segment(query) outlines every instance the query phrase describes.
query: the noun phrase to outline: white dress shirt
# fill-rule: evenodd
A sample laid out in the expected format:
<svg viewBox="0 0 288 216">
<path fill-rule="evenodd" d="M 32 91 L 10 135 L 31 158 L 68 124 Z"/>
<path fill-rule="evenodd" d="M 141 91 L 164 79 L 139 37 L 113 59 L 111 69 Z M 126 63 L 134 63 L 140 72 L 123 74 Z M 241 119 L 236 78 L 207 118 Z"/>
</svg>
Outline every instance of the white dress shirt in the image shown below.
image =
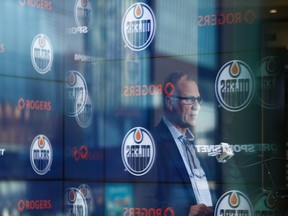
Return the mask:
<svg viewBox="0 0 288 216">
<path fill-rule="evenodd" d="M 189 163 L 187 155 L 187 150 L 185 144 L 181 141 L 180 141 L 179 137 L 183 136 L 176 128 L 167 118 L 163 117 L 163 120 L 165 124 L 166 124 L 174 139 L 176 144 L 184 163 L 189 176 L 192 188 L 195 194 L 196 200 L 198 204 L 202 203 L 206 205 L 207 206 L 212 206 L 212 201 L 210 192 L 207 180 L 205 174 L 195 153 L 195 150 L 192 144 L 188 146 L 190 152 L 191 152 L 193 159 L 191 158 L 195 163 L 195 167 L 190 164 Z M 189 129 L 187 129 L 187 133 L 186 135 L 187 139 L 193 139 L 194 141 L 194 137 L 192 133 Z"/>
</svg>

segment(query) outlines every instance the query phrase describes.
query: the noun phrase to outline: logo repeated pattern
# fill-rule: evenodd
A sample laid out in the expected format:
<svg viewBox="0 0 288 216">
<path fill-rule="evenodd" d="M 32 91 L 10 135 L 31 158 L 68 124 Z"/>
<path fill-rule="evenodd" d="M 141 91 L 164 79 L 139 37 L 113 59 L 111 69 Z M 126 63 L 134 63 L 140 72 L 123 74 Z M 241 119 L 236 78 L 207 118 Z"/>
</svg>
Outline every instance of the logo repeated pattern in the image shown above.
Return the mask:
<svg viewBox="0 0 288 216">
<path fill-rule="evenodd" d="M 36 136 L 31 144 L 30 151 L 30 160 L 32 167 L 37 174 L 40 175 L 44 175 L 49 171 L 52 164 L 53 158 L 53 152 L 51 144 L 48 138 L 44 135 L 40 135 Z"/>
<path fill-rule="evenodd" d="M 70 71 L 66 73 L 65 96 L 66 96 L 65 101 L 65 110 L 67 115 L 73 117 L 74 117 L 80 113 L 84 108 L 86 103 L 86 101 L 88 94 L 88 90 L 86 82 L 82 74 L 77 71 Z"/>
<path fill-rule="evenodd" d="M 47 73 L 50 70 L 53 63 L 53 48 L 52 44 L 49 39 L 45 34 L 38 34 L 33 40 L 31 47 L 31 59 L 33 66 L 38 73 L 43 74 Z"/>
<path fill-rule="evenodd" d="M 122 160 L 125 166 L 127 171 L 136 176 L 141 176 L 146 174 L 152 168 L 154 161 L 156 153 L 155 145 L 152 137 L 149 132 L 145 129 L 141 127 L 137 127 L 132 129 L 128 132 L 123 140 L 122 145 Z"/>
<path fill-rule="evenodd" d="M 234 112 L 240 111 L 247 107 L 251 101 L 254 94 L 254 76 L 251 70 L 247 64 L 242 61 L 238 60 L 234 60 L 226 63 L 220 70 L 216 78 L 215 87 L 215 91 L 218 101 L 226 110 Z"/>
<path fill-rule="evenodd" d="M 232 60 L 224 64 L 218 72 L 215 81 L 215 94 L 220 105 L 227 111 L 235 113 L 247 109 L 253 98 L 256 89 L 259 101 L 264 108 L 273 109 L 279 106 L 281 98 L 277 97 L 281 91 L 280 63 L 278 57 L 270 56 L 263 59 L 259 67 L 254 73 L 243 60 Z M 119 28 L 121 22 L 121 36 L 119 31 L 118 37 L 123 39 L 126 47 L 135 52 L 142 51 L 148 48 L 154 40 L 156 29 L 156 18 L 151 7 L 144 3 L 138 2 L 131 5 L 128 9 L 124 8 L 125 13 L 120 15 Z M 121 148 L 121 158 L 125 168 L 133 176 L 143 176 L 151 171 L 156 155 L 156 147 L 153 139 L 148 130 L 142 127 L 134 127 L 128 131 L 122 141 L 116 140 Z M 89 94 L 87 85 L 84 75 L 74 69 L 64 73 L 64 112 L 69 117 L 74 117 L 81 130 L 83 130 L 91 125 L 93 120 L 93 105 L 92 94 Z M 51 69 L 58 54 L 53 48 L 58 48 L 56 44 L 52 43 L 47 35 L 42 32 L 29 38 L 28 47 L 28 61 L 32 63 L 33 68 L 41 75 L 47 74 Z M 64 200 L 64 207 L 65 215 L 91 215 L 95 208 L 95 192 L 86 184 L 82 184 L 78 187 L 72 187 L 65 189 Z M 122 93 L 125 97 L 152 96 L 163 94 L 170 96 L 174 93 L 176 87 L 171 83 L 167 83 L 162 90 L 161 84 L 155 85 L 136 85 L 135 80 L 141 80 L 140 65 L 142 60 L 139 52 L 137 57 L 128 57 L 133 60 L 126 65 L 131 68 L 131 73 L 127 73 L 125 79 L 130 79 L 131 74 L 137 74 L 137 79 L 131 79 L 132 85 L 126 85 Z M 31 166 L 37 175 L 44 176 L 51 170 L 53 159 L 53 149 L 47 135 L 37 133 L 29 147 L 29 157 Z M 222 215 L 254 215 L 252 206 L 248 197 L 243 192 L 236 190 L 231 190 L 222 195 L 215 207 L 215 216 Z M 33 112 L 46 111 L 54 114 L 56 105 L 46 98 L 32 99 L 26 96 L 18 97 L 17 109 L 13 110 L 8 105 L 4 108 L 0 107 L 1 115 L 14 112 L 15 119 L 23 122 L 32 118 Z M 92 29 L 93 15 L 93 3 L 89 0 L 76 0 L 71 9 L 77 27 L 70 27 L 67 32 L 73 37 L 80 33 L 83 38 L 89 38 L 88 31 Z M 244 14 L 234 13 L 209 14 L 198 17 L 198 27 L 220 26 L 245 23 L 253 25 L 256 16 L 252 10 L 247 10 Z M 25 198 L 18 200 L 18 209 L 19 213 L 29 210 L 46 210 L 54 208 L 54 199 L 31 199 Z M 78 150 L 75 146 L 70 152 L 77 162 L 105 161 L 102 157 L 98 160 L 99 151 L 87 147 L 84 142 Z M 57 1 L 37 1 L 19 0 L 18 4 L 25 10 L 44 9 L 44 14 L 58 8 Z M 274 193 L 264 195 L 261 201 L 265 203 L 265 210 L 259 207 L 258 214 L 273 214 L 278 202 Z M 78 61 L 79 65 L 99 62 L 99 58 L 87 53 L 74 54 L 74 63 Z M 174 215 L 174 210 L 169 207 L 165 209 L 141 208 L 142 214 L 155 214 Z M 6 40 L 0 43 L 0 57 L 10 54 L 9 44 Z M 122 214 L 132 214 L 140 212 L 140 208 L 131 206 L 121 206 Z M 253 152 L 256 145 L 236 145 L 232 146 L 240 151 Z M 200 151 L 217 150 L 214 145 L 210 147 L 202 145 L 196 147 Z M 0 159 L 5 158 L 10 152 L 4 147 L 0 149 Z M 26 112 L 22 117 L 20 111 Z M 125 114 L 116 117 L 127 116 Z M 136 112 L 135 117 L 140 113 Z M 59 82 L 63 82 L 62 77 Z M 116 153 L 120 156 L 120 151 Z"/>
<path fill-rule="evenodd" d="M 74 14 L 76 25 L 79 27 L 83 27 L 87 28 L 87 32 L 91 25 L 93 16 L 93 12 L 90 0 L 76 0 L 75 3 L 74 10 Z"/>
<path fill-rule="evenodd" d="M 125 43 L 130 49 L 136 51 L 140 51 L 145 49 L 149 46 L 153 39 L 155 35 L 156 27 L 156 22 L 154 14 L 151 8 L 147 4 L 143 3 L 135 3 L 128 8 L 122 20 L 122 36 Z"/>
<path fill-rule="evenodd" d="M 263 58 L 259 67 L 257 68 L 256 73 L 257 95 L 260 102 L 263 107 L 269 109 L 273 109 L 279 107 L 281 100 L 281 92 L 282 84 L 281 86 L 280 63 L 280 59 L 277 57 L 273 56 L 269 56 L 264 58 Z"/>
<path fill-rule="evenodd" d="M 214 216 L 227 215 L 246 215 L 253 216 L 254 214 L 253 208 L 251 203 L 247 196 L 241 192 L 237 190 L 231 190 L 222 195 L 219 200 L 218 200 L 216 205 L 215 208 Z"/>
</svg>

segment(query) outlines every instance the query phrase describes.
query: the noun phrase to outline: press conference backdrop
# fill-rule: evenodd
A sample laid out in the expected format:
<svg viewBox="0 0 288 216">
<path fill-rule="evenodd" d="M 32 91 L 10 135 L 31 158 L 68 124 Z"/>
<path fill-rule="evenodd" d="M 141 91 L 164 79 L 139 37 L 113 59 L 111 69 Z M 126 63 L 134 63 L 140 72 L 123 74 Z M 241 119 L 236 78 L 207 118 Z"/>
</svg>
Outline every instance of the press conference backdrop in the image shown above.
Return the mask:
<svg viewBox="0 0 288 216">
<path fill-rule="evenodd" d="M 191 73 L 197 77 L 201 95 L 204 99 L 195 128 L 196 149 L 201 158 L 209 157 L 220 149 L 219 143 L 228 143 L 233 153 L 225 163 L 215 157 L 210 169 L 211 174 L 217 177 L 211 189 L 215 202 L 214 215 L 227 215 L 236 211 L 240 215 L 287 215 L 287 149 L 285 131 L 287 124 L 285 120 L 285 66 L 288 52 L 280 47 L 272 48 L 263 43 L 263 32 L 268 31 L 269 21 L 263 17 L 263 3 L 259 1 L 246 2 L 240 1 L 183 1 L 159 0 L 155 1 L 69 0 L 1 0 L 0 5 L 0 191 L 0 215 L 6 215 L 144 215 L 174 215 L 173 207 L 162 209 L 152 206 L 139 206 L 134 203 L 143 196 L 136 188 L 160 184 L 174 184 L 175 192 L 179 186 L 176 182 L 158 182 L 151 171 L 157 154 L 154 141 L 149 131 L 159 122 L 162 116 L 162 97 L 172 86 L 163 86 L 163 81 L 169 73 L 179 71 Z"/>
</svg>

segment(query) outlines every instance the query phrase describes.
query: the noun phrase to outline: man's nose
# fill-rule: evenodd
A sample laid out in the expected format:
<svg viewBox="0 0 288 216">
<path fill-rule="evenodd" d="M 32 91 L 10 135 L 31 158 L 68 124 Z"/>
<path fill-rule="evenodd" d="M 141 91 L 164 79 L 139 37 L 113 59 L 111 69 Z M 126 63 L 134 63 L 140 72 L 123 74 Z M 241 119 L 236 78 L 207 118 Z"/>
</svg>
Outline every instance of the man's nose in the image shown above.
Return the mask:
<svg viewBox="0 0 288 216">
<path fill-rule="evenodd" d="M 198 100 L 195 100 L 195 101 L 192 106 L 192 110 L 200 110 L 201 108 L 200 104 L 199 104 Z"/>
</svg>

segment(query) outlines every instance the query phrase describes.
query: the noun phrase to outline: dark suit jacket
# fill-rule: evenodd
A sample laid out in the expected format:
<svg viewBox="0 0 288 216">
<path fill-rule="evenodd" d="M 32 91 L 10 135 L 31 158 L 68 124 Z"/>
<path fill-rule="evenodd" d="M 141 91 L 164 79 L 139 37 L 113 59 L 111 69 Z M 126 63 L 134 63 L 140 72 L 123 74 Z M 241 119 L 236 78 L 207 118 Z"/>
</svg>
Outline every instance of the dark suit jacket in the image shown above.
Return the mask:
<svg viewBox="0 0 288 216">
<path fill-rule="evenodd" d="M 163 208 L 163 211 L 169 207 L 173 209 L 176 216 L 187 216 L 191 205 L 197 204 L 195 197 L 187 171 L 174 139 L 165 123 L 162 119 L 159 124 L 153 129 L 152 134 L 156 147 L 156 159 L 153 168 L 150 173 L 153 177 L 157 176 L 154 183 L 153 181 L 149 187 L 144 187 L 142 191 L 142 195 L 146 194 L 147 196 L 148 206 L 152 206 L 152 202 L 155 208 Z M 205 172 L 207 180 L 210 178 L 205 161 L 203 161 L 199 158 L 201 165 Z M 215 163 L 215 159 L 213 158 L 213 163 Z M 144 203 L 144 198 L 142 200 Z M 207 155 L 206 159 L 208 159 Z"/>
</svg>

